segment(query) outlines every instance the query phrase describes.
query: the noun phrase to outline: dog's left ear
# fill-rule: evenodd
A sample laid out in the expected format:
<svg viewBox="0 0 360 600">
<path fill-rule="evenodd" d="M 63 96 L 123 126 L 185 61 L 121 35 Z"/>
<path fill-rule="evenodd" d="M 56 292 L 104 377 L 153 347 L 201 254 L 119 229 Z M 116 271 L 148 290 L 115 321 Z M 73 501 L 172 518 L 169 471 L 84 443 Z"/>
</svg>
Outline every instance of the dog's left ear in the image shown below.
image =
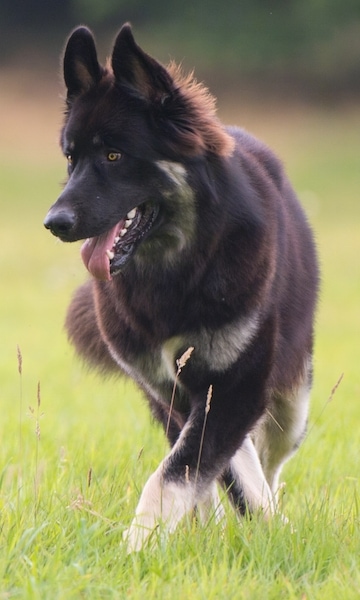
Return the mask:
<svg viewBox="0 0 360 600">
<path fill-rule="evenodd" d="M 165 99 L 169 97 L 174 89 L 174 85 L 172 79 L 165 68 L 153 58 L 148 55 L 136 44 L 129 24 L 125 24 L 121 29 L 115 41 L 112 57 L 112 67 L 116 81 L 132 89 L 138 95 L 144 99 L 153 102 L 158 102 L 163 103 Z"/>
</svg>

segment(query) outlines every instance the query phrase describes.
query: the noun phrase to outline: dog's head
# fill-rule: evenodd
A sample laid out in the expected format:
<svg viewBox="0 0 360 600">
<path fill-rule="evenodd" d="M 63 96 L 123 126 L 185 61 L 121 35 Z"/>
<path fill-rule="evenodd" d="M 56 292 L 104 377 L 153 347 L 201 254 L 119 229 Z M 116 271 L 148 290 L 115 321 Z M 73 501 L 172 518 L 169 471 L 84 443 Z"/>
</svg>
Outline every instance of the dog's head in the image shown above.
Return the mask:
<svg viewBox="0 0 360 600">
<path fill-rule="evenodd" d="M 47 214 L 44 225 L 63 241 L 86 240 L 82 248 L 82 257 L 89 271 L 97 278 L 105 280 L 119 272 L 132 256 L 157 258 L 156 253 L 175 255 L 190 242 L 195 226 L 194 186 L 189 181 L 190 166 L 210 155 L 225 156 L 231 153 L 233 142 L 215 116 L 214 100 L 203 86 L 195 82 L 192 77 L 184 77 L 175 65 L 166 68 L 145 53 L 135 42 L 129 25 L 124 25 L 116 39 L 111 59 L 105 68 L 99 64 L 93 35 L 86 27 L 80 27 L 73 32 L 68 41 L 64 57 L 64 77 L 67 90 L 65 123 L 61 134 L 61 145 L 68 162 L 68 180 L 62 194 Z"/>
</svg>

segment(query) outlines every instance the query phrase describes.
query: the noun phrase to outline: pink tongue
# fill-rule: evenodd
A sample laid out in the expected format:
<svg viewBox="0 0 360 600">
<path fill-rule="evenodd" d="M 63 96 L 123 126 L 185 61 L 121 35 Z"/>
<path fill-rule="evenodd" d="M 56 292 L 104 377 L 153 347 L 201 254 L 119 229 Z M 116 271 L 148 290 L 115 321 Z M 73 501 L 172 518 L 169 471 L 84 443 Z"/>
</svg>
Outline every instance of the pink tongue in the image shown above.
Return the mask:
<svg viewBox="0 0 360 600">
<path fill-rule="evenodd" d="M 106 250 L 111 250 L 114 244 L 114 241 L 120 230 L 124 227 L 125 221 L 122 221 L 110 230 L 97 237 L 90 238 L 85 241 L 81 248 L 81 256 L 84 263 L 89 272 L 97 279 L 102 280 L 111 280 L 110 269 L 110 260 L 106 253 Z"/>
</svg>

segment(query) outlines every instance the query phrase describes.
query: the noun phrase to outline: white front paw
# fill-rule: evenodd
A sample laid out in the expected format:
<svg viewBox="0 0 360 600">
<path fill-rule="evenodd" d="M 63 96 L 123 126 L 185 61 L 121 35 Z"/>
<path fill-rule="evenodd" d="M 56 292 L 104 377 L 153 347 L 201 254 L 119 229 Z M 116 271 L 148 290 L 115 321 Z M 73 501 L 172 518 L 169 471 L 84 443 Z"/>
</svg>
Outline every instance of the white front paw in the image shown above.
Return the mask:
<svg viewBox="0 0 360 600">
<path fill-rule="evenodd" d="M 132 522 L 129 528 L 123 532 L 123 540 L 127 546 L 127 553 L 137 552 L 141 550 L 149 539 L 151 535 L 156 529 L 156 525 L 151 526 L 142 522 L 143 521 L 139 517 L 135 517 Z"/>
</svg>

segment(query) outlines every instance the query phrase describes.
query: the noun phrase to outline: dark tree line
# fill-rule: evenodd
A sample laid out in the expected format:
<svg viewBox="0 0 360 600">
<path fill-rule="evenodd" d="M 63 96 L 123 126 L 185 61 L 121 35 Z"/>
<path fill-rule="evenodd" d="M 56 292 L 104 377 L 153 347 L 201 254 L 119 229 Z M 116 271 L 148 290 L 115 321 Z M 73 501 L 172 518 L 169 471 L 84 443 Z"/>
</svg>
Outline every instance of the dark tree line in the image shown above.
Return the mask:
<svg viewBox="0 0 360 600">
<path fill-rule="evenodd" d="M 115 34 L 117 27 L 125 21 L 131 21 L 149 50 L 166 60 L 170 55 L 180 59 L 184 57 L 205 70 L 217 70 L 224 75 L 240 70 L 243 76 L 282 78 L 313 81 L 322 86 L 360 89 L 360 0 L 183 0 L 177 3 L 168 0 L 0 0 L 0 64 L 33 46 L 57 54 L 67 32 L 80 22 L 94 28 L 100 38 Z"/>
</svg>

